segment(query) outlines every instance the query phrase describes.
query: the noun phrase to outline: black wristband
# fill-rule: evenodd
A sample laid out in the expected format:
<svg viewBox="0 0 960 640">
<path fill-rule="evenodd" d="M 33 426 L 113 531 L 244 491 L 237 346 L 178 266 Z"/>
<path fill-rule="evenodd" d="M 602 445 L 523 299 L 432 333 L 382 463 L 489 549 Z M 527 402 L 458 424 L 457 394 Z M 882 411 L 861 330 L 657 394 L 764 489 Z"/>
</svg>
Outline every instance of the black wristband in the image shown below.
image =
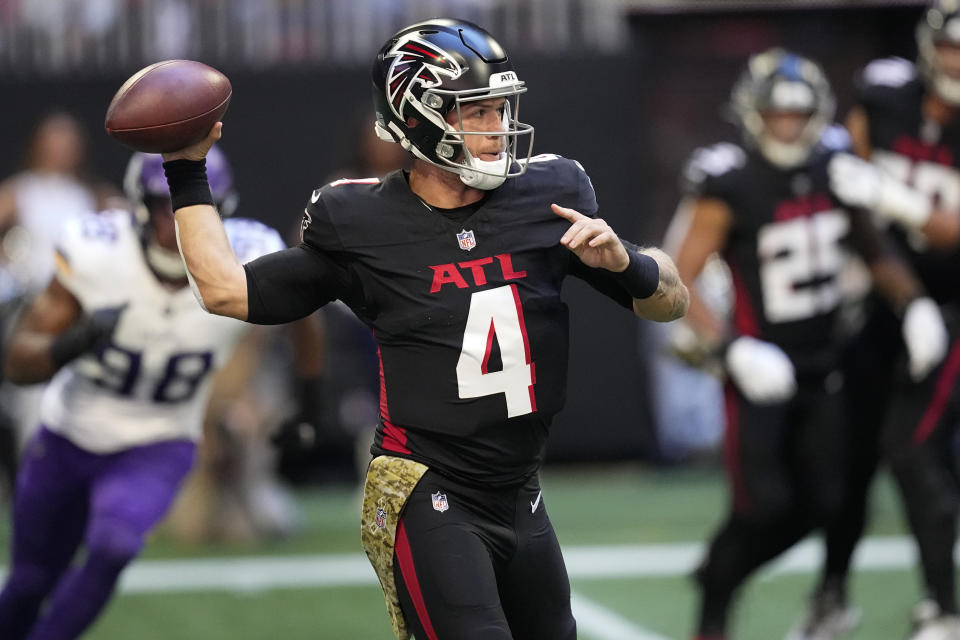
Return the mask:
<svg viewBox="0 0 960 640">
<path fill-rule="evenodd" d="M 649 256 L 640 253 L 627 247 L 629 258 L 629 264 L 623 272 L 614 273 L 614 277 L 633 299 L 646 299 L 655 293 L 659 285 L 659 266 L 655 260 Z"/>
<path fill-rule="evenodd" d="M 174 211 L 184 207 L 204 204 L 214 206 L 214 200 L 208 183 L 205 166 L 205 159 L 199 161 L 182 159 L 163 162 Z"/>
</svg>

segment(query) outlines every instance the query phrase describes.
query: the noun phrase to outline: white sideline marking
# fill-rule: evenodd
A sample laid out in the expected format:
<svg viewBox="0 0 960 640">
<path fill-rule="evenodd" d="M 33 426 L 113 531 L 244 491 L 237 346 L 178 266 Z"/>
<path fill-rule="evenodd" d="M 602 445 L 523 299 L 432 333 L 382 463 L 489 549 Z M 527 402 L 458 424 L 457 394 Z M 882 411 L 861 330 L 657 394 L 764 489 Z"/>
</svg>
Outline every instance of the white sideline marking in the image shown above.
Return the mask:
<svg viewBox="0 0 960 640">
<path fill-rule="evenodd" d="M 578 632 L 582 632 L 597 640 L 668 640 L 670 639 L 639 626 L 616 613 L 588 599 L 577 593 L 571 593 L 571 605 L 573 614 L 577 622 Z"/>
<path fill-rule="evenodd" d="M 335 587 L 377 584 L 377 579 L 365 556 L 357 553 L 289 556 L 243 557 L 185 560 L 145 560 L 136 562 L 121 578 L 120 589 L 127 593 L 219 591 L 246 592 L 279 588 Z M 564 555 L 571 579 L 592 580 L 626 577 L 644 578 L 688 575 L 702 558 L 704 547 L 701 543 L 666 543 L 658 544 L 566 547 Z M 912 568 L 916 563 L 916 550 L 912 539 L 906 537 L 868 538 L 859 545 L 854 561 L 856 571 L 873 571 Z M 788 552 L 764 571 L 763 576 L 808 573 L 819 570 L 822 556 L 822 544 L 817 540 L 808 540 Z"/>
</svg>

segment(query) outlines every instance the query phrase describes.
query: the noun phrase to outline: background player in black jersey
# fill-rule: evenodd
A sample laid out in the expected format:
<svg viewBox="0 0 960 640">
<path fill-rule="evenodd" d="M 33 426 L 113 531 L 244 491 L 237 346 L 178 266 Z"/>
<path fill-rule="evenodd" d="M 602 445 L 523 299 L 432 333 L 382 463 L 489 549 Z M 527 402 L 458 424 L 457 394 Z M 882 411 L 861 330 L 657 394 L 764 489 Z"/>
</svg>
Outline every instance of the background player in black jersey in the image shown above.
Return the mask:
<svg viewBox="0 0 960 640">
<path fill-rule="evenodd" d="M 831 168 L 831 184 L 844 202 L 874 211 L 913 266 L 933 298 L 941 305 L 950 330 L 950 351 L 943 365 L 926 377 L 910 376 L 898 365 L 904 347 L 889 310 L 873 304 L 858 348 L 854 351 L 849 371 L 858 437 L 858 456 L 850 505 L 826 538 L 829 551 L 820 593 L 842 592 L 852 551 L 863 530 L 868 486 L 881 448 L 880 425 L 885 421 L 881 446 L 900 489 L 908 522 L 919 548 L 927 599 L 915 608 L 915 640 L 960 638 L 953 555 L 959 495 L 954 466 L 954 444 L 958 418 L 957 378 L 960 373 L 960 345 L 957 325 L 960 297 L 960 143 L 960 5 L 954 0 L 935 3 L 923 16 L 917 30 L 919 65 L 894 57 L 871 62 L 857 80 L 857 103 L 846 118 L 856 156 L 839 156 Z"/>
<path fill-rule="evenodd" d="M 218 124 L 205 142 L 168 156 L 167 177 L 176 206 L 181 249 L 201 300 L 210 311 L 259 323 L 287 322 L 335 298 L 343 300 L 375 333 L 381 364 L 381 415 L 365 486 L 362 526 L 363 544 L 381 580 L 396 636 L 423 639 L 575 639 L 568 578 L 540 490 L 538 474 L 551 417 L 564 403 L 569 321 L 559 288 L 566 275 L 575 275 L 642 317 L 665 322 L 682 316 L 689 298 L 670 259 L 664 253 L 627 244 L 599 217 L 593 187 L 579 163 L 556 156 L 517 152 L 533 128 L 517 120 L 518 97 L 525 89 L 500 45 L 483 29 L 466 22 L 439 19 L 405 28 L 387 41 L 372 66 L 378 134 L 407 148 L 416 158 L 411 172 L 394 171 L 383 179 L 339 180 L 313 192 L 304 217 L 302 245 L 241 267 L 229 252 L 218 217 L 205 191 L 202 157 L 221 131 Z"/>
<path fill-rule="evenodd" d="M 719 252 L 730 268 L 734 291 L 733 327 L 726 327 L 692 291 L 688 321 L 704 340 L 721 350 L 727 371 L 725 455 L 732 496 L 731 512 L 713 539 L 697 576 L 702 598 L 697 638 L 715 640 L 726 636 L 728 607 L 737 588 L 754 570 L 798 541 L 812 529 L 835 518 L 843 500 L 845 449 L 840 342 L 836 330 L 841 293 L 839 280 L 850 244 L 868 262 L 878 285 L 898 312 L 905 313 L 905 327 L 919 327 L 933 335 L 944 330 L 938 312 L 920 296 L 920 287 L 905 265 L 887 254 L 866 215 L 842 208 L 830 191 L 827 167 L 836 149 L 847 147 L 845 132 L 830 125 L 835 105 L 826 78 L 816 62 L 776 49 L 752 56 L 733 89 L 731 107 L 743 133 L 744 146 L 721 144 L 695 151 L 683 177 L 686 195 L 670 233 L 678 238 L 677 265 L 682 279 L 693 283 L 709 256 Z M 919 336 L 908 343 L 914 367 L 928 371 L 944 354 Z"/>
</svg>

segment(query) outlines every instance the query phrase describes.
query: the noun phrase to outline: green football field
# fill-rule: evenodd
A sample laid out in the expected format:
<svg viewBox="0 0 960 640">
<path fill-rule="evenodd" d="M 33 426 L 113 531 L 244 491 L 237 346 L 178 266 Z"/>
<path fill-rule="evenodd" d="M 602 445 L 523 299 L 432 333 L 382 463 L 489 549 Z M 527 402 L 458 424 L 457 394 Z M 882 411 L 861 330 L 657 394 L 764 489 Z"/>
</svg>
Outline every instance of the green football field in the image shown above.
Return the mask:
<svg viewBox="0 0 960 640">
<path fill-rule="evenodd" d="M 201 640 L 391 639 L 380 592 L 358 545 L 358 497 L 355 488 L 311 490 L 297 495 L 304 520 L 304 531 L 293 540 L 254 547 L 181 548 L 160 536 L 152 540 L 142 559 L 125 574 L 122 591 L 88 637 L 92 640 Z M 652 471 L 629 467 L 591 469 L 552 467 L 544 475 L 544 498 L 567 557 L 581 639 L 590 640 L 657 640 L 689 638 L 696 596 L 687 575 L 702 553 L 701 544 L 721 517 L 727 500 L 721 475 L 714 470 Z M 866 640 L 898 639 L 906 636 L 909 610 L 918 597 L 912 542 L 905 538 L 896 497 L 888 480 L 882 479 L 875 489 L 870 539 L 861 547 L 852 595 L 863 610 L 863 621 L 851 638 Z M 808 541 L 788 557 L 761 573 L 744 592 L 736 615 L 735 637 L 744 640 L 780 639 L 801 611 L 818 563 L 819 541 Z M 2 531 L 5 545 L 10 524 L 3 521 Z"/>
</svg>

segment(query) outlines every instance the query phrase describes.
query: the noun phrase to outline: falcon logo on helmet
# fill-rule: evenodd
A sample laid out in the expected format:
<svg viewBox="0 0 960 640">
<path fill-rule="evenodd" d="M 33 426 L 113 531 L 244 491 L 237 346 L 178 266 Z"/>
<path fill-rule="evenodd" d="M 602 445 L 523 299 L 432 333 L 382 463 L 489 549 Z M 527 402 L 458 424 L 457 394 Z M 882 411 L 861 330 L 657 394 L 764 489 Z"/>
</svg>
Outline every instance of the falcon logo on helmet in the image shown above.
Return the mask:
<svg viewBox="0 0 960 640">
<path fill-rule="evenodd" d="M 408 100 L 408 91 L 415 83 L 420 85 L 425 89 L 439 86 L 442 82 L 439 73 L 451 79 L 458 79 L 464 71 L 450 54 L 412 35 L 399 39 L 396 44 L 384 57 L 394 59 L 387 74 L 387 95 L 394 112 L 398 117 L 402 117 L 404 100 Z"/>
</svg>

